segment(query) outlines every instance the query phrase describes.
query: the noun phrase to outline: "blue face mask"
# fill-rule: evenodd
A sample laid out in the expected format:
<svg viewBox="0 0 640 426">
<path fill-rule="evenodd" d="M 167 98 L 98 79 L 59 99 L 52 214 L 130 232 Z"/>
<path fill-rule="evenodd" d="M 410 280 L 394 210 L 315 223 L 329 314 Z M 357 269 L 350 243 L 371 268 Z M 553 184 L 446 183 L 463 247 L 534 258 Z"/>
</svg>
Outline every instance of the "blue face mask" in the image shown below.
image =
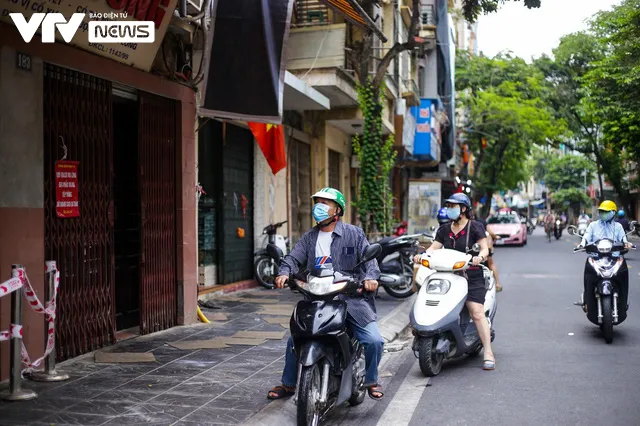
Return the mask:
<svg viewBox="0 0 640 426">
<path fill-rule="evenodd" d="M 599 216 L 602 221 L 608 222 L 612 220 L 614 218 L 615 214 L 615 213 L 611 211 L 612 212 L 600 212 Z"/>
<path fill-rule="evenodd" d="M 316 221 L 317 222 L 321 222 L 329 218 L 329 211 L 330 207 L 326 204 L 316 203 L 313 208 L 312 212 L 313 216 Z"/>
<path fill-rule="evenodd" d="M 447 217 L 451 220 L 457 220 L 460 216 L 461 212 L 461 208 L 458 206 L 455 207 L 447 208 Z"/>
</svg>

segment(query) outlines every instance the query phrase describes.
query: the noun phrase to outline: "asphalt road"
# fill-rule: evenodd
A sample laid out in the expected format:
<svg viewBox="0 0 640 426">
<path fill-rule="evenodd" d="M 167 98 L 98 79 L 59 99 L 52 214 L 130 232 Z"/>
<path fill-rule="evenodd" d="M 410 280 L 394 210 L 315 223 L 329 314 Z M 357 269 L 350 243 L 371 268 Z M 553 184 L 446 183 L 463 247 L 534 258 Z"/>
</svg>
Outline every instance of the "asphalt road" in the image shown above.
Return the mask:
<svg viewBox="0 0 640 426">
<path fill-rule="evenodd" d="M 588 322 L 581 309 L 573 305 L 582 290 L 582 275 L 586 255 L 572 253 L 574 239 L 565 233 L 561 241 L 546 242 L 539 227 L 525 247 L 502 247 L 497 249 L 496 260 L 500 269 L 504 291 L 499 293 L 494 348 L 497 360 L 497 370 L 489 372 L 481 370 L 482 358 L 466 358 L 446 363 L 440 375 L 428 380 L 421 375 L 415 358 L 409 349 L 386 355 L 381 366 L 381 375 L 386 394 L 383 401 L 375 402 L 367 398 L 365 403 L 355 408 L 342 407 L 333 411 L 323 424 L 332 425 L 382 425 L 386 426 L 459 425 L 556 425 L 610 424 L 620 426 L 640 425 L 640 405 L 637 400 L 640 389 L 640 305 L 634 302 L 640 299 L 640 252 L 633 252 L 626 257 L 630 267 L 630 311 L 626 321 L 614 329 L 614 343 L 608 346 L 603 340 L 597 327 Z M 287 400 L 277 424 L 295 424 L 294 404 Z"/>
<path fill-rule="evenodd" d="M 598 328 L 590 323 L 580 308 L 573 305 L 582 290 L 582 275 L 586 255 L 571 253 L 575 239 L 567 234 L 559 241 L 546 242 L 539 227 L 527 246 L 520 248 L 498 248 L 496 257 L 505 291 L 500 294 L 496 322 L 496 339 L 494 344 L 498 367 L 493 373 L 480 370 L 481 359 L 465 359 L 447 366 L 425 391 L 411 421 L 411 425 L 437 424 L 444 425 L 568 425 L 589 424 L 640 425 L 640 407 L 637 396 L 640 386 L 640 306 L 634 302 L 640 293 L 640 253 L 632 252 L 626 257 L 630 267 L 630 311 L 626 321 L 615 329 L 614 343 L 608 346 L 602 338 Z"/>
</svg>

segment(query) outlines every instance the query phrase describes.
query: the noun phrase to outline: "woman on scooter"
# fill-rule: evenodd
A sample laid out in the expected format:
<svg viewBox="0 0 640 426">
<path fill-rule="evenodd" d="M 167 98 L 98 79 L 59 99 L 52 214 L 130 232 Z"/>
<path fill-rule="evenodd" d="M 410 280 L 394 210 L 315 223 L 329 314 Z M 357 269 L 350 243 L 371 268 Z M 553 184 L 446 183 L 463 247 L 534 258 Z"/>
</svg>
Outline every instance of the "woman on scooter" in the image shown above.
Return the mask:
<svg viewBox="0 0 640 426">
<path fill-rule="evenodd" d="M 483 272 L 479 265 L 488 259 L 489 250 L 485 230 L 479 222 L 471 221 L 471 203 L 469 197 L 462 193 L 456 193 L 446 200 L 447 214 L 451 222 L 440 226 L 437 231 L 435 238 L 427 253 L 444 248 L 456 250 L 465 253 L 476 243 L 480 244 L 481 250 L 478 256 L 474 256 L 472 260 L 473 266 L 466 271 L 468 284 L 468 292 L 466 305 L 478 330 L 484 349 L 484 359 L 483 370 L 494 370 L 496 366 L 495 357 L 492 350 L 490 328 L 484 314 L 485 286 Z M 414 259 L 415 263 L 420 263 L 420 255 Z"/>
</svg>

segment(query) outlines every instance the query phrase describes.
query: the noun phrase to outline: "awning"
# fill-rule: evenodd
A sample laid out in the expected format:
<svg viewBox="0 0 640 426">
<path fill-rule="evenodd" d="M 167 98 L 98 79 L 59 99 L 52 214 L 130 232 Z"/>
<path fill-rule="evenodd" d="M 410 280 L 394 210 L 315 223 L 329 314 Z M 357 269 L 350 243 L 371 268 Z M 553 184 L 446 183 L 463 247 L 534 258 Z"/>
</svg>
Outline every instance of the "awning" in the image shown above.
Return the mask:
<svg viewBox="0 0 640 426">
<path fill-rule="evenodd" d="M 384 33 L 376 25 L 369 15 L 365 12 L 357 1 L 358 0 L 318 0 L 322 3 L 326 4 L 326 5 L 344 16 L 346 20 L 358 26 L 371 30 L 380 38 L 382 42 L 387 42 L 387 39 Z"/>
</svg>

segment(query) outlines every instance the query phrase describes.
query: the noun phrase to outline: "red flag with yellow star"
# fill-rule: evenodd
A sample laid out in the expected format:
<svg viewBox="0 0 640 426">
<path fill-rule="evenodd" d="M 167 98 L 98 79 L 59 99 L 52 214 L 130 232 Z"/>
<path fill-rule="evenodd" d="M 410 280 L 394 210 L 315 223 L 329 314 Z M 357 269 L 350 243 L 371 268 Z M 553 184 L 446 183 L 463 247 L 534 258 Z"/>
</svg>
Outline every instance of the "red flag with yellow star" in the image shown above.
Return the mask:
<svg viewBox="0 0 640 426">
<path fill-rule="evenodd" d="M 249 122 L 248 124 L 269 165 L 274 175 L 282 169 L 286 167 L 286 158 L 284 138 L 283 126 L 279 125 L 263 123 Z"/>
</svg>

